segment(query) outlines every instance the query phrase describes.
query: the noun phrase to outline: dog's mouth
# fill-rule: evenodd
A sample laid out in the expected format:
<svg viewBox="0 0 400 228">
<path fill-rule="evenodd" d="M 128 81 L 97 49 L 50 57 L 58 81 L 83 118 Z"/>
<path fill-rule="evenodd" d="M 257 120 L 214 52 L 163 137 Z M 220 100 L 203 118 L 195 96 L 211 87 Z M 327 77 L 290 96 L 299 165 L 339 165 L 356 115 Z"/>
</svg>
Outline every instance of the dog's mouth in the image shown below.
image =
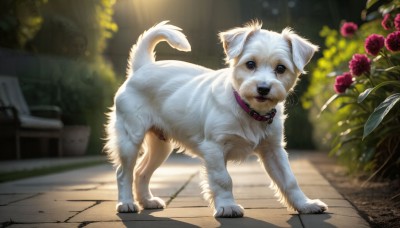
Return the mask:
<svg viewBox="0 0 400 228">
<path fill-rule="evenodd" d="M 272 99 L 264 96 L 256 96 L 255 98 L 257 101 L 263 103 L 261 102 L 272 101 Z"/>
</svg>

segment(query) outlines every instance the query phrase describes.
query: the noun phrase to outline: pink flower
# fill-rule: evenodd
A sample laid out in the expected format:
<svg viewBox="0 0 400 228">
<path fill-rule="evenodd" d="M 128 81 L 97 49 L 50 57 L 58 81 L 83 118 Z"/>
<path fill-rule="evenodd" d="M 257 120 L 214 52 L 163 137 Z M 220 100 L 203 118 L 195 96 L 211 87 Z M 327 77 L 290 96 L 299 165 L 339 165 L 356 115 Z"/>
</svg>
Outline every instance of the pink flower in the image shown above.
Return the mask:
<svg viewBox="0 0 400 228">
<path fill-rule="evenodd" d="M 353 79 L 352 75 L 348 72 L 346 72 L 341 75 L 337 76 L 335 80 L 334 89 L 336 92 L 337 93 L 341 93 L 345 92 L 347 88 L 349 88 L 352 83 L 353 83 Z"/>
<path fill-rule="evenodd" d="M 382 35 L 374 34 L 371 35 L 366 38 L 366 40 L 364 46 L 367 53 L 373 56 L 379 55 L 378 54 L 380 50 L 384 45 L 385 39 Z"/>
<path fill-rule="evenodd" d="M 392 27 L 391 15 L 389 14 L 385 14 L 383 19 L 381 23 L 382 27 L 386 30 L 390 30 Z"/>
<path fill-rule="evenodd" d="M 399 31 L 400 29 L 400 14 L 397 14 L 394 20 L 394 24 L 397 31 Z"/>
<path fill-rule="evenodd" d="M 385 45 L 388 50 L 393 52 L 400 51 L 400 31 L 396 31 L 394 32 L 389 34 L 386 39 L 385 44 Z"/>
<path fill-rule="evenodd" d="M 367 73 L 370 71 L 371 65 L 371 60 L 364 54 L 354 54 L 352 58 L 349 63 L 349 67 L 350 71 L 353 76 L 359 76 L 363 74 L 363 73 Z"/>
<path fill-rule="evenodd" d="M 357 24 L 356 24 L 352 22 L 345 22 L 342 26 L 340 30 L 342 36 L 345 37 L 350 37 L 354 35 L 358 28 Z"/>
</svg>

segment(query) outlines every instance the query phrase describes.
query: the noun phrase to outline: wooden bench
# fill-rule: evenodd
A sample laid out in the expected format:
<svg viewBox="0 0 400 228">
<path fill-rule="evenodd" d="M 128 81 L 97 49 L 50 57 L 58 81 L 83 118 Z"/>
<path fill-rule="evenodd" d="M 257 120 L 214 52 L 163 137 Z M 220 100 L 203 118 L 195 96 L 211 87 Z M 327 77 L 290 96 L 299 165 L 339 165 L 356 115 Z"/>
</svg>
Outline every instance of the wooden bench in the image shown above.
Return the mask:
<svg viewBox="0 0 400 228">
<path fill-rule="evenodd" d="M 16 158 L 21 159 L 21 138 L 32 138 L 53 139 L 57 139 L 58 156 L 62 156 L 62 142 L 61 138 L 62 134 L 63 124 L 60 119 L 61 115 L 61 110 L 55 106 L 40 106 L 29 109 L 20 87 L 19 82 L 17 77 L 5 76 L 0 76 L 0 136 L 9 137 L 14 137 L 15 143 Z M 35 113 L 45 114 L 46 117 L 35 116 Z"/>
</svg>

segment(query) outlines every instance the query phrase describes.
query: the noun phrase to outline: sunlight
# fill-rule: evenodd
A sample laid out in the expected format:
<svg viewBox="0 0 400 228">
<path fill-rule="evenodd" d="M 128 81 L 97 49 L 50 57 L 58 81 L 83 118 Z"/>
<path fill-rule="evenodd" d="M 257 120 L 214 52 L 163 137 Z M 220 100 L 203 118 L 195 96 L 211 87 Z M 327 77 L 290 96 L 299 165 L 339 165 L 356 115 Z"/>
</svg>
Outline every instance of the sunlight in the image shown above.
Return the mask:
<svg viewBox="0 0 400 228">
<path fill-rule="evenodd" d="M 143 25 L 152 24 L 154 20 L 160 16 L 161 15 L 163 15 L 163 11 L 165 11 L 166 7 L 167 6 L 169 1 L 155 0 L 132 0 L 133 4 L 133 9 L 135 17 L 135 18 L 139 24 Z"/>
</svg>

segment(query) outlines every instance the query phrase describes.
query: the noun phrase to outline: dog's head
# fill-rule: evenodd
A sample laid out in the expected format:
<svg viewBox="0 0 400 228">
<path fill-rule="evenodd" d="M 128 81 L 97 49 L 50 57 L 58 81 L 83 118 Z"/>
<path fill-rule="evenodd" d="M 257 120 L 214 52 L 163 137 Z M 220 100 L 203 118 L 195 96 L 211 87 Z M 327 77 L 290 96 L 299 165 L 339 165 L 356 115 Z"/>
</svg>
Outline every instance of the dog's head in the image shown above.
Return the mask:
<svg viewBox="0 0 400 228">
<path fill-rule="evenodd" d="M 256 111 L 262 114 L 266 113 L 276 106 L 280 102 L 284 101 L 287 95 L 294 85 L 299 75 L 304 72 L 304 67 L 310 60 L 318 47 L 305 40 L 287 28 L 280 33 L 261 29 L 261 23 L 257 22 L 253 22 L 241 28 L 235 28 L 219 34 L 226 54 L 226 60 L 232 69 L 232 85 L 242 98 L 246 102 Z"/>
</svg>

